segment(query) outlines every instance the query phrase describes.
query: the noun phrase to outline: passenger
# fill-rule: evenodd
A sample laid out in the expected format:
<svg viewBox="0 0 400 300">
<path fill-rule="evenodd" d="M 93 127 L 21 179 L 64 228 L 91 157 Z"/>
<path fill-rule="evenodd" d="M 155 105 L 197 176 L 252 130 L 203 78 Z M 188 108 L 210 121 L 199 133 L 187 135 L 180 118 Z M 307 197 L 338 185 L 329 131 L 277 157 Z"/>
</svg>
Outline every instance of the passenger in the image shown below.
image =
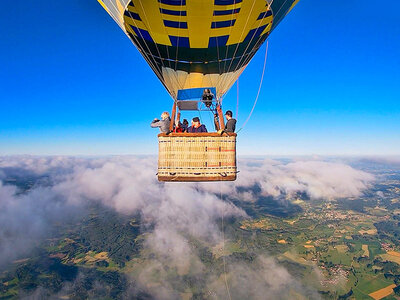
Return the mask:
<svg viewBox="0 0 400 300">
<path fill-rule="evenodd" d="M 152 128 L 156 128 L 159 127 L 161 133 L 167 133 L 171 130 L 169 130 L 171 120 L 168 112 L 163 112 L 161 115 L 161 120 L 158 120 L 157 118 L 152 121 L 151 126 Z"/>
<path fill-rule="evenodd" d="M 192 120 L 192 126 L 188 128 L 188 132 L 191 133 L 196 133 L 207 132 L 207 130 L 204 124 L 200 124 L 200 121 L 198 117 L 194 117 Z"/>
<path fill-rule="evenodd" d="M 187 132 L 188 130 L 189 124 L 187 120 L 188 119 L 183 119 L 182 126 L 183 132 Z"/>
<path fill-rule="evenodd" d="M 175 127 L 173 131 L 173 132 L 178 133 L 183 133 L 184 131 L 183 124 L 178 120 L 176 120 L 175 123 Z"/>
<path fill-rule="evenodd" d="M 227 121 L 224 132 L 235 132 L 236 124 L 236 119 L 232 118 L 232 111 L 228 110 L 227 112 L 226 110 L 225 116 L 227 120 Z"/>
</svg>

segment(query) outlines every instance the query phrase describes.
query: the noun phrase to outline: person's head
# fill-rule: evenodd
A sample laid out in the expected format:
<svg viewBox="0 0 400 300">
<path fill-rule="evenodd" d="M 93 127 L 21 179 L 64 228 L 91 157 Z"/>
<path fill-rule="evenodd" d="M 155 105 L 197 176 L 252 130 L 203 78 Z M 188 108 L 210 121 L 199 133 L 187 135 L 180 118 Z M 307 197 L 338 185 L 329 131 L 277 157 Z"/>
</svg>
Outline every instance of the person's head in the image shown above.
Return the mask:
<svg viewBox="0 0 400 300">
<path fill-rule="evenodd" d="M 162 120 L 169 118 L 169 113 L 167 112 L 163 112 L 161 115 Z"/>
<path fill-rule="evenodd" d="M 199 117 L 194 117 L 192 120 L 192 125 L 196 127 L 199 127 L 200 125 L 200 121 Z"/>
<path fill-rule="evenodd" d="M 226 111 L 225 115 L 226 119 L 229 119 L 227 120 L 231 119 L 233 114 L 232 115 L 232 111 L 228 110 L 229 111 Z"/>
<path fill-rule="evenodd" d="M 185 126 L 189 126 L 187 125 L 189 124 L 187 119 L 183 119 L 183 123 Z"/>
</svg>

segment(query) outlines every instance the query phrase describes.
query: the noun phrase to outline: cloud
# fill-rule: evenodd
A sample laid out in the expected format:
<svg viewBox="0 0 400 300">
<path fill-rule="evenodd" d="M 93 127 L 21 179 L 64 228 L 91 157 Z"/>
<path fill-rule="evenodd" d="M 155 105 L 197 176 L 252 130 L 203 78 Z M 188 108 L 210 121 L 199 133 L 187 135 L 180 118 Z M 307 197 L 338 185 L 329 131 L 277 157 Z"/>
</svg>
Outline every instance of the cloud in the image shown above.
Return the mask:
<svg viewBox="0 0 400 300">
<path fill-rule="evenodd" d="M 394 156 L 369 156 L 358 158 L 359 161 L 363 162 L 379 164 L 390 165 L 398 168 L 400 165 L 400 156 L 396 155 L 392 155 Z"/>
<path fill-rule="evenodd" d="M 245 263 L 242 261 L 232 261 L 227 265 L 229 285 L 225 286 L 220 285 L 215 286 L 216 281 L 211 282 L 211 287 L 215 292 L 218 299 L 226 298 L 228 292 L 231 294 L 233 299 L 294 299 L 299 295 L 307 296 L 307 299 L 320 299 L 317 293 L 304 286 L 296 279 L 283 267 L 278 264 L 273 258 L 259 255 L 252 263 Z"/>
<path fill-rule="evenodd" d="M 215 193 L 219 193 L 245 201 L 254 201 L 259 195 L 266 196 L 272 196 L 278 200 L 285 196 L 292 197 L 299 193 L 305 193 L 312 199 L 334 199 L 348 197 L 355 197 L 360 196 L 363 192 L 375 178 L 372 174 L 359 170 L 355 169 L 350 166 L 343 163 L 311 160 L 296 160 L 292 162 L 286 163 L 269 159 L 248 159 L 239 162 L 238 167 L 240 171 L 237 182 L 220 185 L 222 184 L 197 184 L 201 189 Z M 253 187 L 258 187 L 257 192 L 254 192 Z"/>
<path fill-rule="evenodd" d="M 198 253 L 198 247 L 193 247 L 193 239 L 212 247 L 218 246 L 223 241 L 220 224 L 221 217 L 247 218 L 246 214 L 239 206 L 235 206 L 230 200 L 243 201 L 253 201 L 261 196 L 270 196 L 278 201 L 305 192 L 310 198 L 329 199 L 360 196 L 374 179 L 372 175 L 341 163 L 312 160 L 298 160 L 286 163 L 268 159 L 248 159 L 240 161 L 239 168 L 241 172 L 237 181 L 228 183 L 158 183 L 156 176 L 156 158 L 124 156 L 93 158 L 19 156 L 21 157 L 0 157 L 0 179 L 8 183 L 14 177 L 19 179 L 46 176 L 46 184 L 35 184 L 23 190 L 0 182 L 0 266 L 28 252 L 43 238 L 51 233 L 52 223 L 72 217 L 89 203 L 97 202 L 122 214 L 140 214 L 143 228 L 147 229 L 145 248 L 156 256 L 147 261 L 141 273 L 135 275 L 139 285 L 158 299 L 173 299 L 177 298 L 176 283 L 169 275 L 171 267 L 179 274 L 189 274 L 204 281 L 204 287 L 219 297 L 226 297 L 226 288 L 218 272 L 207 273 L 205 266 Z M 244 287 L 251 290 L 255 299 L 270 294 L 272 298 L 284 289 L 301 293 L 301 284 L 273 259 L 261 255 L 252 263 L 237 261 L 228 265 L 227 274 L 232 289 L 238 295 L 244 291 L 237 287 Z M 154 272 L 158 273 L 158 279 L 154 280 Z"/>
<path fill-rule="evenodd" d="M 6 156 L 0 157 L 0 168 L 3 172 L 3 175 L 6 174 L 14 176 L 24 176 L 31 175 L 38 176 L 46 174 L 47 175 L 53 175 L 57 173 L 60 173 L 73 170 L 74 167 L 80 164 L 81 165 L 86 163 L 91 160 L 80 158 L 60 156 L 49 156 L 43 157 L 24 155 L 19 156 Z"/>
<path fill-rule="evenodd" d="M 76 210 L 75 206 L 66 205 L 65 201 L 52 192 L 47 188 L 38 187 L 25 194 L 21 194 L 15 186 L 5 185 L 0 181 L 0 267 L 23 255 L 27 255 L 35 246 L 40 244 L 41 239 L 52 234 L 52 229 L 49 225 L 58 222 L 62 222 L 75 216 L 77 216 L 82 209 Z"/>
</svg>

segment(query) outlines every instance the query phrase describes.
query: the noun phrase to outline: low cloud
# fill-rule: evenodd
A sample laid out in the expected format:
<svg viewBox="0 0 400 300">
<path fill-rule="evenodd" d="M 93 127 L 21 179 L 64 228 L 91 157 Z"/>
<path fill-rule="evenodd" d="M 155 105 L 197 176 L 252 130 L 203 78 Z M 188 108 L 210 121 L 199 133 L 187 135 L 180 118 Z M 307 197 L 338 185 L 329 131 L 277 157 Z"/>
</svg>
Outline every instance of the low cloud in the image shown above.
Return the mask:
<svg viewBox="0 0 400 300">
<path fill-rule="evenodd" d="M 260 255 L 252 263 L 234 262 L 230 262 L 227 267 L 229 271 L 228 276 L 231 287 L 224 288 L 220 285 L 214 289 L 218 299 L 225 298 L 228 290 L 232 295 L 232 299 L 294 299 L 299 295 L 305 296 L 309 299 L 320 299 L 319 295 L 311 289 L 304 286 L 296 279 L 283 267 L 278 264 L 273 258 Z M 246 287 L 245 289 L 241 287 Z"/>
<path fill-rule="evenodd" d="M 368 156 L 360 158 L 357 159 L 362 162 L 363 162 L 387 165 L 397 167 L 397 169 L 400 165 L 400 156 L 392 155 L 394 156 Z"/>
<path fill-rule="evenodd" d="M 5 185 L 0 181 L 0 267 L 23 255 L 27 255 L 35 246 L 40 244 L 42 238 L 47 237 L 52 234 L 52 229 L 49 225 L 64 221 L 78 215 L 83 212 L 82 209 L 77 210 L 75 206 L 67 205 L 64 200 L 53 193 L 47 188 L 38 187 L 25 194 L 21 194 L 15 186 Z"/>
<path fill-rule="evenodd" d="M 223 242 L 220 224 L 221 217 L 232 217 L 247 218 L 246 213 L 229 200 L 252 201 L 259 196 L 270 196 L 280 202 L 282 197 L 305 193 L 311 198 L 328 199 L 360 196 L 374 179 L 372 175 L 344 164 L 312 160 L 284 163 L 280 161 L 249 159 L 240 161 L 239 167 L 240 171 L 238 181 L 229 183 L 158 183 L 156 176 L 156 159 L 152 157 L 107 157 L 103 158 L 37 157 L 24 156 L 20 157 L 0 157 L 0 191 L 0 266 L 5 264 L 29 251 L 40 239 L 48 235 L 54 222 L 69 218 L 79 211 L 84 213 L 84 208 L 88 203 L 97 202 L 122 214 L 141 214 L 142 226 L 150 228 L 146 238 L 145 247 L 156 254 L 156 258 L 151 261 L 135 279 L 145 289 L 149 289 L 154 297 L 161 299 L 175 299 L 177 295 L 174 285 L 168 277 L 168 268 L 175 268 L 179 275 L 189 271 L 202 276 L 209 291 L 219 297 L 226 297 L 226 287 L 216 273 L 204 275 L 205 267 L 191 243 L 192 237 L 215 247 Z M 264 256 L 258 256 L 255 263 L 249 264 L 237 262 L 228 266 L 228 278 L 233 290 L 239 286 L 244 288 L 235 290 L 235 296 L 251 289 L 253 298 L 261 298 L 265 295 L 279 295 L 283 289 L 292 290 L 301 293 L 302 286 L 286 270 L 272 259 Z M 46 184 L 33 184 L 24 190 L 4 182 L 12 182 L 13 178 L 36 178 L 42 176 L 47 177 Z M 160 274 L 157 284 L 149 288 L 155 270 Z"/>
<path fill-rule="evenodd" d="M 237 181 L 233 183 L 221 185 L 199 185 L 202 189 L 216 193 L 219 191 L 229 196 L 234 196 L 241 200 L 254 200 L 256 196 L 250 189 L 253 187 L 258 187 L 260 191 L 256 193 L 263 196 L 271 196 L 277 198 L 277 200 L 283 196 L 293 196 L 299 193 L 305 193 L 310 199 L 334 199 L 346 197 L 355 197 L 360 196 L 369 185 L 375 179 L 373 175 L 363 171 L 355 169 L 350 166 L 343 163 L 311 160 L 299 160 L 285 164 L 279 161 L 268 159 L 248 159 L 240 162 L 239 167 L 240 172 Z"/>
<path fill-rule="evenodd" d="M 258 182 L 262 189 L 263 193 L 267 195 L 278 196 L 283 193 L 291 195 L 300 192 L 306 193 L 310 198 L 321 199 L 333 199 L 345 197 L 353 197 L 360 196 L 374 178 L 371 174 L 357 170 L 345 164 L 320 161 L 296 161 L 298 162 L 289 163 L 285 165 L 276 165 L 264 164 L 259 174 L 260 178 Z"/>
</svg>

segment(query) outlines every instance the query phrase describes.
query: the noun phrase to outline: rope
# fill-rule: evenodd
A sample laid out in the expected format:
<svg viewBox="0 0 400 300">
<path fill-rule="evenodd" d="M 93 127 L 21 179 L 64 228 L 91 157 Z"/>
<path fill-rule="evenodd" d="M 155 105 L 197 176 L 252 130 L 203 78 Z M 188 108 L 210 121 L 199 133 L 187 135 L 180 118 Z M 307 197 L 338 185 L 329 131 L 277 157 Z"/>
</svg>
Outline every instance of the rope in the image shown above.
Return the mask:
<svg viewBox="0 0 400 300">
<path fill-rule="evenodd" d="M 161 55 L 159 48 L 156 42 L 154 42 L 159 58 L 161 62 L 162 68 L 165 68 L 164 61 L 164 60 Z M 150 24 L 151 23 L 148 19 L 147 17 L 145 8 L 143 6 L 142 2 L 139 2 L 143 11 L 144 15 L 149 27 L 149 32 L 153 32 L 152 31 Z M 169 90 L 161 70 L 161 80 L 163 84 L 169 92 Z M 175 75 L 177 85 L 181 87 L 182 88 L 179 83 L 179 81 L 176 74 L 174 72 L 173 75 Z M 169 54 L 168 47 L 166 47 L 167 49 L 167 54 L 168 60 L 170 59 Z M 160 2 L 159 1 L 158 4 L 160 10 L 161 6 Z M 164 27 L 165 33 L 166 31 Z M 180 16 L 181 18 L 181 13 Z M 175 100 L 174 98 L 173 100 Z M 176 62 L 175 63 L 176 65 Z"/>
<path fill-rule="evenodd" d="M 253 1 L 253 3 L 250 11 L 247 17 L 246 22 L 241 32 L 240 38 L 239 40 L 241 41 L 246 28 L 253 10 L 256 1 Z M 237 52 L 239 48 L 240 44 L 241 43 L 237 43 L 235 50 L 233 54 L 232 59 L 230 63 L 227 71 L 225 72 L 229 73 L 234 60 Z"/>
<path fill-rule="evenodd" d="M 247 62 L 246 56 L 251 59 L 252 58 L 256 51 L 254 51 L 256 49 L 258 43 L 255 43 L 253 47 L 250 50 L 249 48 L 255 37 L 255 34 L 254 34 L 246 47 L 244 51 L 242 56 L 240 58 L 237 68 L 238 70 L 242 68 L 242 67 L 246 65 L 246 60 Z M 257 30 L 260 28 L 263 21 L 263 19 L 260 19 L 258 22 Z M 271 3 L 268 4 L 268 8 L 266 14 L 271 8 L 271 6 L 274 1 L 275 0 L 272 0 Z M 258 41 L 262 38 L 260 34 L 257 41 Z M 248 54 L 246 54 L 248 50 L 249 50 Z M 253 56 L 252 54 L 253 50 L 254 52 Z M 286 2 L 288 0 L 284 1 Z"/>
<path fill-rule="evenodd" d="M 140 31 L 139 32 L 149 52 L 148 54 L 145 49 L 141 46 L 136 37 L 132 34 L 132 37 L 135 39 L 136 43 L 131 39 L 131 37 L 115 15 L 109 8 L 107 11 L 118 25 L 120 26 L 124 33 L 125 33 L 132 43 L 138 50 L 142 55 L 156 75 L 160 80 L 165 88 L 168 90 L 168 88 L 163 78 L 162 73 L 160 73 L 157 67 L 157 63 L 152 55 L 150 50 L 145 39 L 143 37 Z M 131 13 L 127 7 L 125 7 L 125 11 L 127 11 L 136 27 L 138 27 Z M 116 12 L 118 12 L 119 11 L 113 1 L 109 1 L 106 3 L 110 3 Z M 151 61 L 150 57 L 153 59 L 154 63 Z"/>
<path fill-rule="evenodd" d="M 145 7 L 144 9 L 143 5 L 141 1 L 139 1 L 141 7 L 148 26 L 149 28 L 149 35 L 151 31 L 152 32 L 151 26 L 151 22 L 149 21 L 147 17 Z M 157 52 L 161 62 L 162 67 L 166 68 L 165 67 L 164 64 L 163 59 L 159 50 L 158 46 L 156 42 L 154 42 L 156 49 Z M 129 15 L 130 14 L 132 19 L 133 19 L 131 14 L 129 11 Z M 145 25 L 146 27 L 146 24 Z"/>
<path fill-rule="evenodd" d="M 267 60 L 268 46 L 269 44 L 267 40 L 265 56 L 264 61 L 263 70 L 261 78 L 259 87 L 256 98 L 250 113 L 249 114 L 247 118 L 241 127 L 237 132 L 238 133 L 245 127 L 247 123 L 250 119 L 253 113 L 259 97 L 262 86 L 263 81 L 265 72 L 266 64 Z"/>
<path fill-rule="evenodd" d="M 220 59 L 218 38 L 216 38 L 217 53 L 218 67 L 219 73 L 217 74 L 221 75 L 221 65 L 220 61 L 221 61 Z M 213 36 L 211 34 L 212 30 L 212 26 L 210 26 L 209 31 L 209 36 Z M 214 22 L 215 18 L 215 16 L 213 13 L 212 22 Z"/>
<path fill-rule="evenodd" d="M 235 116 L 238 121 L 239 111 L 239 77 L 237 80 L 237 99 L 236 112 Z"/>
<path fill-rule="evenodd" d="M 166 50 L 169 67 L 171 70 L 172 68 L 172 60 L 170 56 L 169 49 L 169 47 L 165 47 L 165 51 Z M 176 85 L 178 86 L 178 89 L 183 89 L 182 85 L 181 85 L 177 75 L 176 72 L 174 72 L 169 74 L 171 74 L 174 76 Z M 158 5 L 160 12 L 162 8 L 161 6 L 161 2 L 159 1 L 158 1 Z M 167 36 L 168 34 L 166 27 L 164 27 L 164 32 Z M 180 12 L 179 16 L 181 17 L 182 13 L 182 8 L 180 8 Z M 171 96 L 173 101 L 177 101 L 176 100 L 175 98 Z M 177 94 L 175 96 L 177 99 Z M 179 21 L 180 23 L 180 18 Z M 176 61 L 175 64 L 176 66 Z M 167 90 L 169 91 L 168 88 Z"/>
<path fill-rule="evenodd" d="M 229 287 L 227 281 L 226 270 L 225 251 L 225 242 L 224 223 L 224 213 L 226 212 L 223 212 L 222 215 L 222 238 L 223 242 L 222 249 L 223 267 L 224 271 L 224 280 L 226 289 L 228 294 L 228 298 L 231 300 L 231 296 Z M 220 201 L 222 201 L 222 191 L 220 191 Z"/>
<path fill-rule="evenodd" d="M 227 45 L 225 55 L 224 61 L 224 65 L 223 69 L 225 73 L 226 71 L 226 59 L 227 61 L 230 45 Z M 234 17 L 234 13 L 237 8 L 238 8 L 236 2 L 232 8 L 231 18 L 230 20 L 231 24 L 232 24 Z M 230 36 L 232 32 L 234 26 L 230 26 L 229 35 Z"/>
<path fill-rule="evenodd" d="M 177 40 L 176 54 L 175 63 L 175 71 L 176 73 L 178 62 L 178 58 L 179 42 L 180 36 L 178 33 Z M 182 13 L 180 13 L 179 18 L 179 29 L 181 29 L 181 23 L 182 17 Z M 183 0 L 181 0 L 180 3 L 180 11 L 182 11 L 183 4 Z"/>
<path fill-rule="evenodd" d="M 232 58 L 230 61 L 228 68 L 226 68 L 226 65 L 229 46 L 227 48 L 226 52 L 226 56 L 224 64 L 224 72 L 226 73 L 230 73 L 232 65 L 236 57 L 237 52 L 241 43 L 240 42 L 236 44 L 234 53 L 233 54 Z M 243 28 L 242 29 L 239 41 L 242 41 L 243 36 L 251 15 L 253 11 L 256 1 L 253 1 L 250 12 L 247 16 L 246 22 Z M 232 79 L 231 76 L 226 76 L 221 85 L 226 86 L 226 82 L 231 83 L 231 84 L 228 84 L 228 86 L 234 83 L 236 80 L 236 78 Z M 234 5 L 233 10 L 237 7 L 235 6 Z M 233 19 L 234 18 L 231 18 L 231 23 Z M 232 27 L 231 25 L 231 30 L 232 30 L 233 25 Z M 233 13 L 230 15 L 233 16 Z M 230 32 L 231 35 L 231 31 Z"/>
<path fill-rule="evenodd" d="M 270 4 L 268 4 L 268 10 L 271 10 L 273 14 L 274 18 L 282 9 L 288 0 L 285 0 L 285 1 L 279 8 L 275 14 L 274 10 L 273 12 L 271 6 L 273 4 L 274 0 L 272 0 Z M 246 60 L 243 64 L 243 65 L 247 65 L 251 60 L 253 56 L 251 55 L 249 55 Z M 263 39 L 264 35 L 261 36 L 260 35 L 255 44 L 259 44 L 262 39 Z M 273 25 L 275 21 L 273 19 L 273 24 L 272 22 L 271 26 Z M 272 31 L 272 28 L 271 29 Z"/>
<path fill-rule="evenodd" d="M 139 52 L 143 53 L 146 60 L 157 76 L 166 88 L 166 85 L 161 72 L 159 70 L 157 66 L 157 62 L 152 54 L 150 49 L 146 40 L 143 36 L 140 30 L 138 30 L 140 37 L 143 41 L 148 51 L 148 52 L 141 46 L 139 42 L 133 34 L 132 35 L 135 39 L 137 43 L 137 45 L 133 42 L 131 38 L 130 39 L 135 46 L 142 51 Z M 128 8 L 127 11 L 136 27 L 140 29 Z M 150 57 L 154 62 L 153 64 L 150 59 Z M 129 34 L 128 37 L 130 37 Z"/>
<path fill-rule="evenodd" d="M 251 49 L 249 50 L 249 47 L 255 36 L 253 35 L 243 54 L 240 58 L 237 66 L 236 69 L 239 70 L 248 64 L 251 60 L 256 52 L 259 48 L 260 47 L 255 47 L 259 44 L 260 40 L 266 35 L 260 35 L 257 40 L 258 41 L 254 44 L 255 46 Z M 271 0 L 269 3 L 267 0 L 267 13 L 270 9 L 272 12 L 271 6 L 275 0 Z M 258 20 L 258 24 L 257 29 L 259 29 L 263 20 L 261 18 L 259 22 Z M 289 0 L 285 0 L 284 4 L 279 8 L 278 12 L 278 14 L 286 2 Z M 229 67 L 228 71 L 229 71 L 233 61 L 232 61 Z M 236 54 L 237 49 L 236 47 L 235 54 Z M 248 21 L 249 20 L 247 20 L 246 25 Z M 247 54 L 248 49 L 249 51 Z M 254 6 L 254 1 L 253 4 Z M 252 9 L 253 11 L 253 6 Z"/>
</svg>

